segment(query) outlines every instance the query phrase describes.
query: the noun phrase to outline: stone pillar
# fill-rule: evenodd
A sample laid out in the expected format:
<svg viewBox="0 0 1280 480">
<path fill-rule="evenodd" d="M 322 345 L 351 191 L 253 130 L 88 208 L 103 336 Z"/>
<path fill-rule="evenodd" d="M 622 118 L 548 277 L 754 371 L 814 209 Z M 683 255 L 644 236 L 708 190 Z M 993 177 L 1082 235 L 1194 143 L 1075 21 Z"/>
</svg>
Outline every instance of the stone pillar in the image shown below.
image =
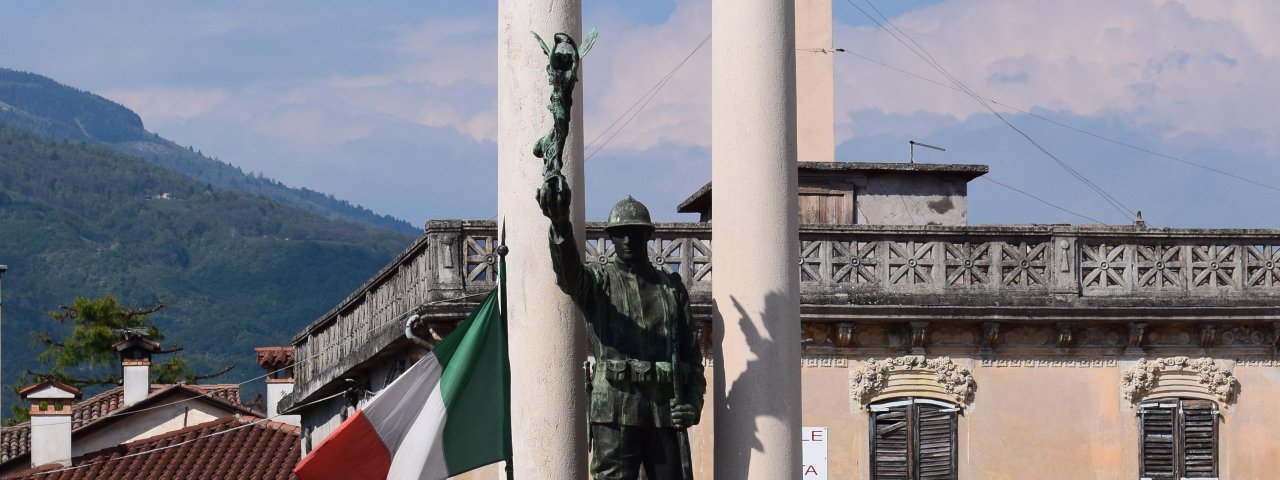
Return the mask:
<svg viewBox="0 0 1280 480">
<path fill-rule="evenodd" d="M 796 67 L 797 149 L 799 161 L 835 162 L 834 115 L 834 55 L 832 41 L 832 0 L 795 0 L 796 7 L 795 26 Z M 814 50 L 826 50 L 826 53 Z"/>
<path fill-rule="evenodd" d="M 712 180 L 716 191 L 712 207 L 713 262 L 714 379 L 715 474 L 717 478 L 752 479 L 800 478 L 801 470 L 801 419 L 797 185 L 795 99 L 794 5 L 792 1 L 762 0 L 713 0 L 712 109 Z"/>
<path fill-rule="evenodd" d="M 498 226 L 505 221 L 507 237 L 509 349 L 512 362 L 512 428 L 515 478 L 586 479 L 585 393 L 581 371 L 585 353 L 582 320 L 571 300 L 556 287 L 550 261 L 548 242 L 549 221 L 540 213 L 534 194 L 542 182 L 542 160 L 531 154 L 536 141 L 553 127 L 548 105 L 551 91 L 545 70 L 547 58 L 530 32 L 537 32 L 547 43 L 560 31 L 582 41 L 581 4 L 576 0 L 500 0 L 498 22 L 498 124 Z M 564 148 L 562 170 L 573 192 L 572 219 L 580 242 L 584 237 L 584 202 L 582 118 L 582 83 L 575 88 L 571 127 Z"/>
</svg>

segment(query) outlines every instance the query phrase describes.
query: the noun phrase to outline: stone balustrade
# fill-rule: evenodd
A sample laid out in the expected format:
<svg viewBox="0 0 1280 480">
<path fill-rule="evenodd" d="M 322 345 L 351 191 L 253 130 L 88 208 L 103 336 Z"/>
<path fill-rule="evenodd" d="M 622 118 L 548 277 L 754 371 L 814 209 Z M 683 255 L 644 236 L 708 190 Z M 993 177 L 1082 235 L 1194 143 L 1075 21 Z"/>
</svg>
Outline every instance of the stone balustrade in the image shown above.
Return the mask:
<svg viewBox="0 0 1280 480">
<path fill-rule="evenodd" d="M 997 226 L 940 226 L 802 225 L 797 260 L 803 296 L 802 316 L 806 322 L 865 321 L 892 313 L 944 307 L 979 309 L 988 312 L 1022 305 L 1017 314 L 1031 320 L 1061 321 L 1072 317 L 1066 310 L 1181 306 L 1192 309 L 1179 314 L 1219 319 L 1224 308 L 1272 311 L 1280 300 L 1280 230 L 1208 229 L 1146 229 L 1130 226 L 1003 225 Z M 491 221 L 444 220 L 428 222 L 424 235 L 356 292 L 295 337 L 298 390 L 306 396 L 334 380 L 333 376 L 373 357 L 393 342 L 403 341 L 404 320 L 414 313 L 441 322 L 460 320 L 481 295 L 494 287 L 497 276 L 497 226 Z M 659 223 L 650 247 L 650 259 L 662 269 L 679 273 L 691 292 L 696 314 L 707 315 L 713 277 L 711 227 L 706 223 Z M 608 262 L 614 253 L 600 222 L 589 223 L 583 253 L 585 262 Z M 963 310 L 954 314 L 982 322 L 980 311 Z"/>
</svg>

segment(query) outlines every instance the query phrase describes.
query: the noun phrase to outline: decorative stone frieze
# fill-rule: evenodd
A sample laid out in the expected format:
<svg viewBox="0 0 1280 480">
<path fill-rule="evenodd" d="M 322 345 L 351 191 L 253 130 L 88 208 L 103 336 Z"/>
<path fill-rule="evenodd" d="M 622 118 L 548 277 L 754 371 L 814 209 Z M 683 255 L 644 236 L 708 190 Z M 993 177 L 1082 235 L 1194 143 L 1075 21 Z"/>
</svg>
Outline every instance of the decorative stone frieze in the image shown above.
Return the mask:
<svg viewBox="0 0 1280 480">
<path fill-rule="evenodd" d="M 981 367 L 1058 367 L 1081 368 L 1102 368 L 1115 367 L 1119 364 L 1114 357 L 1088 357 L 1082 358 L 1077 356 L 1067 357 L 1049 357 L 1002 357 L 980 360 Z"/>
<path fill-rule="evenodd" d="M 1124 398 L 1128 401 L 1136 404 L 1147 398 L 1169 397 L 1185 397 L 1206 399 L 1225 404 L 1231 401 L 1238 382 L 1229 370 L 1220 366 L 1211 358 L 1192 359 L 1180 356 L 1156 359 L 1140 359 L 1134 365 L 1123 372 L 1121 380 L 1121 391 Z"/>
<path fill-rule="evenodd" d="M 975 386 L 972 375 L 968 369 L 955 363 L 948 357 L 927 359 L 923 356 L 912 355 L 880 360 L 870 360 L 861 366 L 850 370 L 850 404 L 863 408 L 875 401 L 886 398 L 911 396 L 934 398 L 963 405 L 971 401 Z"/>
<path fill-rule="evenodd" d="M 807 368 L 848 368 L 848 358 L 838 355 L 804 355 L 802 358 L 802 367 Z"/>
</svg>

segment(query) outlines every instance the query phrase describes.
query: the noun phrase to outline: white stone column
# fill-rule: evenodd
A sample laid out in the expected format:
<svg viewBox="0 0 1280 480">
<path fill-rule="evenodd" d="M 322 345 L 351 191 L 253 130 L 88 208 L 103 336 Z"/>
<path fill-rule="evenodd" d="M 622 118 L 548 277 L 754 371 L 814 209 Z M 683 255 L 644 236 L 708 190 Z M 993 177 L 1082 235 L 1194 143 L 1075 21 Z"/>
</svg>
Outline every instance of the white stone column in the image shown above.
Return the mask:
<svg viewBox="0 0 1280 480">
<path fill-rule="evenodd" d="M 795 28 L 797 104 L 797 161 L 835 162 L 834 117 L 834 78 L 832 34 L 832 0 L 795 0 L 796 6 Z"/>
<path fill-rule="evenodd" d="M 581 3 L 576 0 L 500 0 L 498 22 L 498 108 L 499 112 L 498 167 L 498 223 L 506 222 L 507 236 L 509 346 L 512 365 L 512 419 L 515 478 L 586 479 L 585 393 L 581 368 L 585 353 L 582 321 L 573 303 L 556 287 L 548 250 L 548 220 L 541 214 L 534 195 L 542 180 L 542 160 L 532 154 L 534 143 L 552 127 L 551 113 L 546 108 L 551 91 L 545 70 L 548 61 L 530 32 L 536 32 L 550 45 L 555 33 L 565 32 L 581 42 Z M 585 188 L 583 180 L 582 83 L 575 88 L 571 127 L 564 150 L 562 171 L 573 190 L 572 216 L 578 240 L 583 240 Z"/>
<path fill-rule="evenodd" d="M 768 479 L 801 478 L 800 432 L 801 428 L 800 358 L 795 101 L 794 1 L 762 0 L 713 0 L 712 106 L 713 260 L 714 379 L 715 474 L 717 478 Z"/>
</svg>

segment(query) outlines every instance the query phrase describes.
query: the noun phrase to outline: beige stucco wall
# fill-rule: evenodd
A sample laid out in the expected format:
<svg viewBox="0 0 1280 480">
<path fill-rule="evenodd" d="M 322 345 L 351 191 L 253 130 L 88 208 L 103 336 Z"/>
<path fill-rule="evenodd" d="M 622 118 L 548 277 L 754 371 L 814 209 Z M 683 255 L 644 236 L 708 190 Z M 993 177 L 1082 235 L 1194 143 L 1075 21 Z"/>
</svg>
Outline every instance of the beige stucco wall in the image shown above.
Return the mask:
<svg viewBox="0 0 1280 480">
<path fill-rule="evenodd" d="M 1004 479 L 1029 479 L 1137 478 L 1138 438 L 1135 409 L 1120 406 L 1119 367 L 979 367 L 972 369 L 977 389 L 973 403 L 959 420 L 958 448 L 961 478 Z"/>
<path fill-rule="evenodd" d="M 952 357 L 955 362 L 971 370 L 976 387 L 973 399 L 959 416 L 957 442 L 960 480 L 1022 480 L 1137 479 L 1139 450 L 1137 408 L 1121 396 L 1122 371 L 1134 363 L 1130 360 L 1060 362 L 1056 366 L 1033 361 L 1013 361 L 1014 366 L 983 366 L 979 359 Z M 1230 369 L 1240 384 L 1238 397 L 1221 409 L 1219 466 L 1221 479 L 1280 479 L 1280 441 L 1275 441 L 1275 431 L 1280 422 L 1280 369 L 1267 361 L 1244 364 L 1221 358 L 1218 363 Z M 868 412 L 849 401 L 849 370 L 863 363 L 849 359 L 847 367 L 804 367 L 801 375 L 803 426 L 828 428 L 828 478 L 832 480 L 859 480 L 869 478 Z M 715 443 L 711 403 L 705 405 L 701 424 L 690 431 L 696 478 L 715 479 L 712 456 Z M 497 464 L 456 478 L 471 480 L 504 478 Z"/>
<path fill-rule="evenodd" d="M 148 438 L 213 420 L 234 413 L 230 410 L 197 401 L 174 402 L 170 399 L 157 408 L 139 411 L 130 415 L 125 419 L 110 426 L 75 439 L 72 449 L 73 457 L 125 443 Z"/>
<path fill-rule="evenodd" d="M 1026 479 L 1138 479 L 1139 446 L 1137 408 L 1121 396 L 1122 370 L 1133 362 L 1115 361 L 1099 367 L 1097 363 L 1064 362 L 1057 366 L 1021 364 L 1017 366 L 982 366 L 979 360 L 953 357 L 956 362 L 971 370 L 976 387 L 974 397 L 958 420 L 957 446 L 960 478 L 977 480 Z M 1222 479 L 1280 479 L 1280 441 L 1274 439 L 1280 419 L 1280 367 L 1235 365 L 1231 370 L 1241 385 L 1239 396 L 1221 410 L 1219 472 Z M 828 466 L 831 480 L 869 478 L 868 412 L 849 402 L 849 367 L 807 367 L 802 371 L 804 426 L 828 428 Z M 1221 359 L 1219 363 L 1230 367 L 1235 362 Z M 861 364 L 850 360 L 850 368 Z"/>
<path fill-rule="evenodd" d="M 1277 438 L 1277 429 L 1280 425 L 1280 366 L 1249 366 L 1237 365 L 1232 372 L 1241 385 L 1236 403 L 1223 410 L 1219 436 L 1220 479 L 1265 479 L 1280 478 L 1280 442 Z"/>
</svg>

